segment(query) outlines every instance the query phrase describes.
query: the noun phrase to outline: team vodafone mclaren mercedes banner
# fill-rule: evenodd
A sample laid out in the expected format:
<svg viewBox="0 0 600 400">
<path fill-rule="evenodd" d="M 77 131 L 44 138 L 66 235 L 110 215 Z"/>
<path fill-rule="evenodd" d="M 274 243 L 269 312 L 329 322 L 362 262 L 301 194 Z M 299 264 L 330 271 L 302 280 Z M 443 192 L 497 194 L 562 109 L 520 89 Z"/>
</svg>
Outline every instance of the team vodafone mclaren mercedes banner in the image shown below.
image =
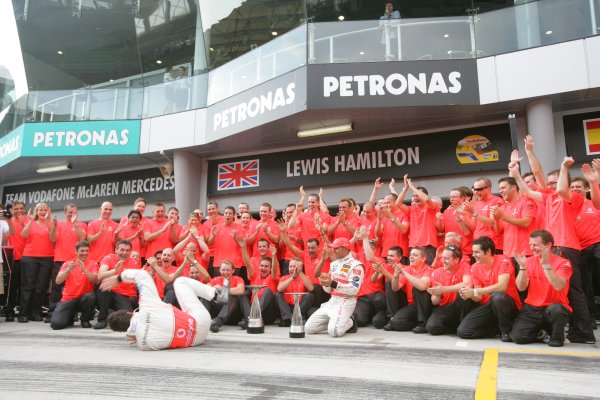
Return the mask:
<svg viewBox="0 0 600 400">
<path fill-rule="evenodd" d="M 66 203 L 75 203 L 79 208 L 100 206 L 103 201 L 110 201 L 115 205 L 132 204 L 137 197 L 144 197 L 149 204 L 155 201 L 172 201 L 175 197 L 175 182 L 173 177 L 167 178 L 162 177 L 158 168 L 147 169 L 120 173 L 101 175 L 65 180 L 53 181 L 22 185 L 4 186 L 2 196 L 2 203 L 21 201 L 28 205 L 45 202 L 53 209 L 61 211 Z"/>
<path fill-rule="evenodd" d="M 308 109 L 333 108 L 395 107 L 404 106 L 432 106 L 458 104 L 479 104 L 479 92 L 476 59 L 465 60 L 411 61 L 376 63 L 330 64 L 310 65 L 308 69 Z"/>
<path fill-rule="evenodd" d="M 510 157 L 511 145 L 509 124 L 498 125 L 365 142 L 353 143 L 229 159 L 213 160 L 209 162 L 208 179 L 208 195 L 217 195 L 235 192 L 251 192 L 292 188 L 302 186 L 321 186 L 371 181 L 379 177 L 386 179 L 402 177 L 406 172 L 412 177 L 421 177 L 459 173 L 505 169 Z"/>
</svg>

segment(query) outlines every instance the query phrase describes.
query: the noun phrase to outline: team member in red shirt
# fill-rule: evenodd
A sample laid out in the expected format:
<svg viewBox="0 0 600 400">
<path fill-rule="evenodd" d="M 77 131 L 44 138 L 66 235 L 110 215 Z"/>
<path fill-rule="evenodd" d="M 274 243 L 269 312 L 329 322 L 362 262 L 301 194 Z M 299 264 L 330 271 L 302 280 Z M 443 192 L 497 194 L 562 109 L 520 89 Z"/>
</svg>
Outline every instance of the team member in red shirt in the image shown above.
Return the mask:
<svg viewBox="0 0 600 400">
<path fill-rule="evenodd" d="M 228 260 L 223 260 L 220 265 L 220 276 L 212 279 L 208 285 L 217 289 L 228 290 L 228 301 L 226 305 L 213 303 L 201 298 L 202 302 L 213 317 L 210 327 L 210 332 L 217 333 L 223 325 L 229 321 L 239 305 L 239 296 L 243 296 L 245 292 L 245 287 L 244 280 L 240 277 L 233 275 L 234 269 L 234 264 Z"/>
<path fill-rule="evenodd" d="M 363 264 L 365 273 L 363 282 L 357 295 L 357 302 L 354 314 L 358 327 L 362 327 L 367 326 L 371 322 L 376 329 L 381 329 L 387 324 L 386 311 L 386 298 L 384 280 L 375 278 L 376 269 L 375 265 L 381 265 L 383 260 L 375 256 L 376 243 L 372 240 L 368 239 L 366 228 L 362 227 L 357 230 L 355 237 L 357 243 L 360 241 L 364 250 L 357 255 L 357 259 Z"/>
<path fill-rule="evenodd" d="M 98 298 L 99 312 L 97 322 L 93 329 L 102 329 L 106 328 L 109 308 L 115 310 L 124 310 L 133 311 L 138 306 L 138 293 L 134 284 L 121 282 L 109 292 L 99 291 L 97 296 Z M 131 242 L 124 240 L 119 240 L 115 247 L 115 253 L 107 255 L 101 260 L 97 278 L 100 282 L 109 277 L 120 274 L 123 270 L 130 269 L 140 269 L 140 264 L 130 257 L 131 251 Z"/>
<path fill-rule="evenodd" d="M 280 266 L 280 273 L 286 276 L 289 272 L 289 261 L 297 256 L 290 249 L 286 244 L 283 237 L 283 230 L 286 229 L 294 212 L 296 209 L 296 204 L 290 203 L 286 207 L 282 215 L 282 222 L 280 219 L 278 227 L 281 233 L 279 246 L 280 250 L 281 258 L 279 262 Z M 305 247 L 301 236 L 302 234 L 300 226 L 296 226 L 295 228 L 288 231 L 287 233 L 290 240 L 297 248 L 302 249 Z"/>
<path fill-rule="evenodd" d="M 140 197 L 135 200 L 133 209 L 138 211 L 140 215 L 140 221 L 139 221 L 142 225 L 149 219 L 144 216 L 144 215 L 146 207 L 147 204 L 145 199 Z M 130 213 L 126 216 L 122 217 L 119 223 L 119 225 L 125 225 L 129 221 Z"/>
<path fill-rule="evenodd" d="M 394 267 L 391 287 L 393 291 L 405 293 L 406 301 L 405 305 L 396 312 L 384 329 L 388 331 L 406 331 L 411 330 L 415 333 L 425 333 L 426 315 L 430 315 L 433 306 L 431 302 L 431 295 L 426 291 L 430 286 L 432 268 L 426 264 L 426 250 L 421 247 L 416 247 L 411 250 L 409 258 L 409 266 L 404 266 L 397 262 Z"/>
<path fill-rule="evenodd" d="M 150 257 L 157 251 L 172 247 L 177 244 L 179 235 L 181 228 L 178 223 L 178 212 L 173 207 L 169 209 L 168 217 L 165 214 L 165 204 L 158 202 L 153 205 L 153 219 L 148 220 L 144 225 L 144 237 L 146 244 L 146 258 Z"/>
<path fill-rule="evenodd" d="M 512 161 L 509 165 L 509 171 L 517 182 L 522 192 L 532 199 L 541 199 L 545 202 L 546 220 L 546 228 L 552 235 L 554 239 L 554 252 L 570 261 L 572 270 L 569 287 L 569 302 L 573 310 L 569 324 L 568 338 L 571 342 L 582 343 L 596 343 L 592 328 L 592 323 L 585 296 L 582 287 L 579 260 L 581 246 L 575 228 L 575 219 L 580 213 L 584 198 L 581 194 L 570 190 L 570 178 L 569 169 L 574 162 L 573 158 L 565 156 L 559 170 L 548 172 L 546 185 L 541 184 L 543 177 L 543 172 L 535 167 L 536 163 L 530 158 L 530 163 L 533 171 L 542 177 L 538 182 L 540 182 L 541 192 L 536 192 L 529 189 L 520 176 L 518 163 Z"/>
<path fill-rule="evenodd" d="M 404 186 L 396 201 L 396 206 L 403 212 L 409 215 L 410 222 L 409 241 L 409 248 L 420 246 L 427 250 L 427 263 L 429 264 L 433 262 L 437 245 L 436 213 L 439 212 L 439 205 L 428 196 L 428 191 L 423 187 L 415 187 L 406 174 L 404 177 Z M 404 204 L 404 199 L 409 188 L 413 191 L 412 203 L 409 207 Z"/>
<path fill-rule="evenodd" d="M 594 206 L 593 200 L 585 199 L 580 214 L 576 217 L 575 226 L 576 232 L 582 249 L 580 254 L 579 263 L 581 268 L 582 280 L 582 288 L 586 298 L 593 325 L 596 326 L 596 310 L 593 286 L 594 275 L 594 270 L 600 271 L 600 209 Z M 595 191 L 600 191 L 597 174 L 585 163 L 582 168 L 585 178 L 574 178 L 571 183 L 570 187 L 571 191 L 576 191 L 583 195 L 592 188 L 592 199 L 599 194 Z"/>
<path fill-rule="evenodd" d="M 203 224 L 203 234 L 205 242 L 207 242 L 210 235 L 213 227 L 218 225 L 223 222 L 224 217 L 219 214 L 219 207 L 217 202 L 213 201 L 209 201 L 207 204 L 207 214 L 208 218 Z M 208 272 L 213 276 L 218 276 L 219 272 L 219 264 L 215 265 L 214 260 L 215 242 L 208 244 L 209 248 L 210 255 L 208 267 Z"/>
<path fill-rule="evenodd" d="M 386 319 L 388 322 L 383 328 L 385 330 L 390 330 L 389 322 L 397 312 L 407 304 L 406 292 L 399 290 L 395 292 L 392 288 L 392 283 L 395 267 L 401 263 L 402 257 L 402 249 L 398 246 L 393 246 L 388 251 L 386 258 L 374 258 L 366 252 L 367 259 L 370 259 L 374 270 L 371 280 L 372 282 L 383 279 L 386 299 Z"/>
<path fill-rule="evenodd" d="M 13 322 L 15 317 L 15 308 L 19 301 L 21 286 L 21 263 L 22 253 L 26 243 L 26 239 L 21 236 L 22 229 L 27 225 L 28 218 L 25 214 L 25 203 L 18 201 L 13 203 L 10 209 L 13 215 L 7 222 L 12 231 L 8 237 L 8 244 L 13 250 L 13 257 L 12 272 L 10 276 L 10 281 L 8 285 L 6 316 L 5 318 L 6 322 Z"/>
<path fill-rule="evenodd" d="M 232 206 L 227 206 L 224 211 L 223 220 L 221 224 L 213 226 L 206 242 L 209 246 L 214 243 L 214 265 L 221 265 L 223 260 L 228 260 L 232 262 L 234 267 L 234 275 L 242 277 L 245 282 L 249 282 L 248 279 L 246 267 L 243 262 L 241 250 L 235 238 L 240 230 L 240 225 L 235 222 L 235 210 Z M 211 276 L 216 276 L 214 267 Z M 219 268 L 219 274 L 221 268 Z"/>
<path fill-rule="evenodd" d="M 259 209 L 260 221 L 254 225 L 254 228 L 250 227 L 251 234 L 247 238 L 248 243 L 252 244 L 253 249 L 252 254 L 254 256 L 259 256 L 258 244 L 259 240 L 263 239 L 268 241 L 272 245 L 279 245 L 280 233 L 276 222 L 270 217 L 272 209 L 271 203 L 262 203 Z"/>
<path fill-rule="evenodd" d="M 23 323 L 28 322 L 30 318 L 35 321 L 42 321 L 42 307 L 50 282 L 50 278 L 53 266 L 54 244 L 57 233 L 57 224 L 56 217 L 51 218 L 50 208 L 44 203 L 38 203 L 35 207 L 32 215 L 30 215 L 27 223 L 21 232 L 21 236 L 26 239 L 22 261 L 22 282 L 20 308 L 18 322 Z"/>
<path fill-rule="evenodd" d="M 501 198 L 492 194 L 492 182 L 487 178 L 479 178 L 474 183 L 473 187 L 475 202 L 463 202 L 465 212 L 470 213 L 473 218 L 465 221 L 473 233 L 474 239 L 484 236 L 490 237 L 494 241 L 497 253 L 502 254 L 503 245 L 502 240 L 502 236 L 497 233 L 494 227 L 495 223 L 495 219 L 489 214 L 494 206 L 501 207 L 504 203 Z"/>
<path fill-rule="evenodd" d="M 436 227 L 439 233 L 447 234 L 449 232 L 457 232 L 461 237 L 461 248 L 463 251 L 463 255 L 472 255 L 472 249 L 473 233 L 469 227 L 472 225 L 470 213 L 465 213 L 463 204 L 467 201 L 467 194 L 463 188 L 453 188 L 450 192 L 449 197 L 450 205 L 446 208 L 437 222 Z"/>
<path fill-rule="evenodd" d="M 113 209 L 112 203 L 108 202 L 103 202 L 100 209 L 101 213 L 100 218 L 92 221 L 88 223 L 87 232 L 87 240 L 91 245 L 90 250 L 89 259 L 98 263 L 107 255 L 112 253 L 114 249 L 114 233 L 118 226 L 118 224 L 111 220 Z"/>
<path fill-rule="evenodd" d="M 467 265 L 461 264 L 462 252 L 458 246 L 446 246 L 442 254 L 442 259 L 443 267 L 435 269 L 431 275 L 431 286 L 427 291 L 431 296 L 431 301 L 434 306 L 430 316 L 426 320 L 426 330 L 433 335 L 440 335 L 454 332 L 464 317 L 470 310 L 473 304 L 472 300 L 464 300 L 458 294 L 460 289 L 471 284 L 470 269 Z"/>
<path fill-rule="evenodd" d="M 259 290 L 257 294 L 261 310 L 262 317 L 265 324 L 270 324 L 274 322 L 275 318 L 275 308 L 274 295 L 277 291 L 277 283 L 280 277 L 276 246 L 270 245 L 266 239 L 260 239 L 259 245 L 259 256 L 250 258 L 245 238 L 237 235 L 236 239 L 241 249 L 243 259 L 247 269 L 251 285 L 259 286 L 264 285 L 265 287 Z M 248 320 L 251 308 L 251 303 L 254 299 L 254 294 L 249 288 L 245 290 L 245 295 L 239 297 L 240 307 L 244 318 L 237 324 L 244 330 L 248 328 Z"/>
<path fill-rule="evenodd" d="M 517 289 L 523 291 L 527 289 L 528 293 L 525 303 L 513 325 L 511 337 L 515 343 L 520 344 L 533 343 L 537 338 L 545 336 L 544 330 L 549 333 L 548 345 L 552 347 L 561 347 L 564 343 L 564 330 L 572 310 L 568 300 L 569 282 L 572 272 L 570 262 L 566 259 L 552 253 L 553 237 L 550 232 L 543 230 L 538 230 L 531 233 L 529 241 L 533 256 L 528 258 L 521 256 L 516 257 L 520 267 L 516 280 Z"/>
<path fill-rule="evenodd" d="M 464 318 L 457 329 L 457 334 L 460 338 L 467 339 L 494 337 L 500 330 L 502 342 L 511 342 L 509 334 L 518 311 L 521 307 L 521 302 L 516 287 L 514 275 L 514 269 L 509 258 L 503 255 L 495 255 L 495 245 L 492 239 L 484 236 L 473 241 L 473 256 L 476 261 L 471 267 L 471 276 L 473 287 L 462 287 L 459 293 L 462 298 L 471 300 L 477 304 Z"/>
<path fill-rule="evenodd" d="M 501 207 L 493 206 L 490 214 L 495 218 L 495 231 L 503 236 L 503 254 L 509 257 L 514 257 L 515 254 L 523 254 L 529 256 L 531 252 L 528 245 L 528 239 L 529 235 L 534 229 L 537 210 L 535 202 L 525 196 L 521 196 L 519 190 L 516 180 L 512 177 L 507 177 L 499 179 L 499 192 L 506 203 Z"/>
<path fill-rule="evenodd" d="M 70 203 L 65 205 L 64 209 L 65 221 L 58 221 L 57 230 L 57 236 L 55 244 L 54 266 L 53 267 L 51 282 L 51 292 L 49 300 L 49 306 L 48 317 L 43 321 L 49 323 L 57 303 L 61 300 L 63 287 L 60 283 L 59 285 L 56 278 L 64 262 L 76 257 L 76 243 L 86 238 L 86 233 L 87 227 L 85 223 L 78 221 L 78 210 L 76 204 Z"/>
<path fill-rule="evenodd" d="M 139 211 L 134 209 L 129 212 L 126 220 L 121 222 L 121 223 L 114 232 L 113 239 L 114 243 L 115 243 L 122 239 L 130 241 L 132 245 L 132 251 L 136 251 L 140 254 L 145 255 L 145 241 L 142 220 L 142 213 Z"/>
<path fill-rule="evenodd" d="M 96 296 L 94 292 L 94 285 L 98 283 L 98 264 L 88 259 L 90 246 L 87 241 L 80 241 L 75 244 L 76 256 L 72 259 L 64 262 L 61 267 L 56 279 L 56 283 L 60 285 L 64 284 L 64 288 L 60 302 L 56 305 L 50 321 L 51 328 L 55 330 L 62 329 L 73 325 L 74 317 L 78 311 L 82 313 L 80 319 L 82 328 L 92 328 L 90 322 L 93 318 Z"/>
<path fill-rule="evenodd" d="M 308 198 L 308 209 L 304 213 L 304 193 L 303 188 L 300 188 L 302 198 L 297 204 L 294 213 L 290 219 L 288 226 L 289 230 L 297 226 L 301 227 L 301 235 L 303 243 L 306 245 L 307 241 L 312 238 L 319 238 L 321 234 L 318 225 L 329 223 L 330 219 L 329 214 L 320 209 L 320 203 L 321 199 L 319 195 L 315 194 L 311 194 Z"/>
<path fill-rule="evenodd" d="M 403 254 L 408 254 L 408 243 L 409 221 L 408 215 L 398 209 L 395 205 L 398 197 L 396 194 L 392 193 L 385 196 L 377 212 L 377 220 L 375 228 L 375 233 L 378 241 L 381 245 L 381 254 L 387 254 L 390 248 L 396 246 L 401 247 Z"/>
<path fill-rule="evenodd" d="M 320 244 L 318 238 L 312 238 L 308 240 L 303 251 L 292 240 L 288 234 L 288 229 L 283 222 L 279 225 L 283 240 L 286 245 L 286 249 L 291 252 L 293 257 L 300 258 L 303 262 L 303 271 L 313 284 L 313 307 L 319 308 L 321 304 L 327 302 L 330 298 L 330 294 L 323 289 L 318 278 L 323 273 L 328 273 L 330 269 L 330 259 L 325 253 L 328 248 L 320 249 Z"/>
<path fill-rule="evenodd" d="M 313 283 L 304 273 L 302 259 L 295 258 L 290 261 L 289 268 L 289 275 L 283 276 L 279 281 L 275 295 L 275 300 L 281 316 L 280 327 L 289 327 L 291 323 L 292 314 L 294 306 L 294 300 L 293 296 L 286 293 L 307 293 L 300 298 L 300 309 L 304 320 L 307 316 L 308 310 L 312 307 L 314 296 L 310 293 L 313 289 Z"/>
<path fill-rule="evenodd" d="M 339 210 L 337 218 L 332 219 L 331 223 L 327 227 L 327 234 L 335 240 L 340 237 L 344 237 L 348 239 L 352 239 L 356 230 L 358 229 L 360 222 L 358 216 L 354 214 L 351 199 L 344 198 L 339 201 L 338 210 Z M 360 243 L 358 243 L 359 247 Z"/>
</svg>

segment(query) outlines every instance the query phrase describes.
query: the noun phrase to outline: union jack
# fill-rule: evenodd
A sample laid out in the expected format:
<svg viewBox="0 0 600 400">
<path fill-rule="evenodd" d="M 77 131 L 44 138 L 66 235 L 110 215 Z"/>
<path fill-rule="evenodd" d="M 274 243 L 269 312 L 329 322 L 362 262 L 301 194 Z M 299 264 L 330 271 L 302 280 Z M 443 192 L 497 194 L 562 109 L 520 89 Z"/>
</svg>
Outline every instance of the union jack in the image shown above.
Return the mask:
<svg viewBox="0 0 600 400">
<path fill-rule="evenodd" d="M 257 187 L 259 186 L 259 162 L 258 158 L 253 160 L 248 160 L 237 162 L 218 164 L 218 190 L 224 190 L 244 188 Z"/>
</svg>

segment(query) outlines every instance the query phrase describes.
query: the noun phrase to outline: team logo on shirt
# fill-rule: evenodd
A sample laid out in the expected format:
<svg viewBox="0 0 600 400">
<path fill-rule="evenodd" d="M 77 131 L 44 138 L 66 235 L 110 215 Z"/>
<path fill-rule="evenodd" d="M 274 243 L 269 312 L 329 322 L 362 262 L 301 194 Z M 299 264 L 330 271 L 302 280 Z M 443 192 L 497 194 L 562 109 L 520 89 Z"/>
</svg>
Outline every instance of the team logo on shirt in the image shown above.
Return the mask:
<svg viewBox="0 0 600 400">
<path fill-rule="evenodd" d="M 493 148 L 490 140 L 483 136 L 479 135 L 470 135 L 458 141 L 456 149 L 456 154 L 458 161 L 462 164 L 467 164 L 499 161 L 499 152 Z"/>
<path fill-rule="evenodd" d="M 350 269 L 350 265 L 346 264 L 344 264 L 341 269 L 340 271 L 344 273 L 347 273 Z"/>
</svg>

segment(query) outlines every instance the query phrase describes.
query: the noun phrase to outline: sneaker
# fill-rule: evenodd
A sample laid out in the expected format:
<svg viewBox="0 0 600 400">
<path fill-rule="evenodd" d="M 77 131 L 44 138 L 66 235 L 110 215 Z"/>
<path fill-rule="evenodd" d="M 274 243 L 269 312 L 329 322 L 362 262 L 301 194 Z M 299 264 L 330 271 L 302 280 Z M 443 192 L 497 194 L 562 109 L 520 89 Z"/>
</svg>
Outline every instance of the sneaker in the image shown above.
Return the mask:
<svg viewBox="0 0 600 400">
<path fill-rule="evenodd" d="M 227 304 L 229 299 L 229 280 L 225 278 L 222 289 L 221 287 L 216 289 L 215 298 L 216 303 L 221 304 Z"/>
<path fill-rule="evenodd" d="M 501 333 L 501 341 L 506 343 L 513 342 L 512 338 L 510 337 L 508 333 Z"/>
<path fill-rule="evenodd" d="M 247 318 L 243 318 L 238 324 L 239 327 L 243 330 L 247 330 L 248 326 L 248 320 Z"/>
<path fill-rule="evenodd" d="M 550 340 L 550 337 L 546 330 L 545 332 L 543 329 L 539 331 L 536 337 L 536 341 L 540 343 L 543 343 L 548 344 Z"/>
<path fill-rule="evenodd" d="M 358 324 L 356 318 L 353 316 L 350 317 L 353 323 L 352 327 L 345 332 L 347 333 L 356 333 L 358 330 Z"/>
<path fill-rule="evenodd" d="M 18 318 L 18 322 L 21 323 L 28 323 L 29 321 L 28 317 L 23 316 L 19 316 Z"/>
<path fill-rule="evenodd" d="M 418 334 L 422 334 L 427 333 L 427 330 L 424 322 L 419 322 L 412 330 L 413 333 Z"/>
<path fill-rule="evenodd" d="M 572 337 L 568 337 L 569 341 L 572 343 L 591 344 L 595 344 L 596 342 L 595 338 L 586 338 Z"/>
<path fill-rule="evenodd" d="M 385 325 L 384 324 L 383 329 L 385 331 L 391 331 L 393 330 L 391 324 L 389 323 Z"/>
<path fill-rule="evenodd" d="M 91 328 L 92 326 L 90 322 L 88 321 L 81 321 L 81 324 L 80 324 L 82 328 Z"/>
</svg>

